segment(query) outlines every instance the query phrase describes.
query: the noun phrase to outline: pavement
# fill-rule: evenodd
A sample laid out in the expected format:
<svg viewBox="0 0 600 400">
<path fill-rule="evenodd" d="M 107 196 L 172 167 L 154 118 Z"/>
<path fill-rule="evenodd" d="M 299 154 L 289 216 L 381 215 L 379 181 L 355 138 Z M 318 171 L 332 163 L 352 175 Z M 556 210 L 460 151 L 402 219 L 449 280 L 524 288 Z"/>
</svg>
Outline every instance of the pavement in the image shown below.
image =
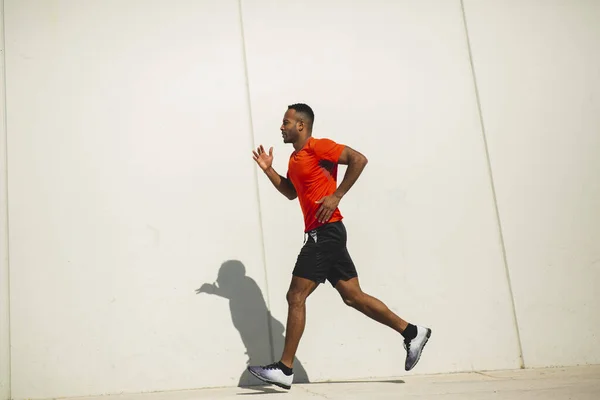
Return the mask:
<svg viewBox="0 0 600 400">
<path fill-rule="evenodd" d="M 245 388 L 232 387 L 130 395 L 102 396 L 103 400 L 227 400 L 240 399 L 255 400 L 266 399 L 271 400 L 284 399 L 288 400 L 311 399 L 345 400 L 362 399 L 366 400 L 399 399 L 422 400 L 426 399 L 443 400 L 583 400 L 600 400 L 600 365 L 575 367 L 476 372 L 433 375 L 417 375 L 395 378 L 354 381 L 295 384 L 289 391 L 270 385 Z M 88 396 L 87 400 L 96 399 Z"/>
</svg>

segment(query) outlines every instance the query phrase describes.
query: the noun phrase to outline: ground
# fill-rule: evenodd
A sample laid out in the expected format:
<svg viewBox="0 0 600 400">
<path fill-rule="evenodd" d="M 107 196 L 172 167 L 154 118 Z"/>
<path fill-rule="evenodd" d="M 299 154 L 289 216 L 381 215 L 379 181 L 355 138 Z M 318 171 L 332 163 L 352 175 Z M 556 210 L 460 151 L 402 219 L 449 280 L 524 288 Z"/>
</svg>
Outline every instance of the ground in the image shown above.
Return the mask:
<svg viewBox="0 0 600 400">
<path fill-rule="evenodd" d="M 440 400 L 566 400 L 600 400 L 600 366 L 594 366 L 480 372 L 403 377 L 373 380 L 296 384 L 288 391 L 272 386 L 265 386 L 249 388 L 220 388 L 133 395 L 105 396 L 101 400 L 226 400 L 239 399 L 249 396 L 253 400 L 265 399 L 272 400 L 283 399 L 292 400 L 307 399 L 350 400 L 354 399 L 375 400 L 383 399 Z M 84 400 L 100 400 L 90 397 Z"/>
</svg>

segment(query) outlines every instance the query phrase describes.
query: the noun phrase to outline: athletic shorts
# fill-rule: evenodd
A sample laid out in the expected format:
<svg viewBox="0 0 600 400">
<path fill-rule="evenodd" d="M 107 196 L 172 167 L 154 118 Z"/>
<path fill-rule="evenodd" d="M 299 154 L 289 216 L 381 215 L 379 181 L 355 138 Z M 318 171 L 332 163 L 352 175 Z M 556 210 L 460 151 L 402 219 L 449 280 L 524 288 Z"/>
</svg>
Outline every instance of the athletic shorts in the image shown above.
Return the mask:
<svg viewBox="0 0 600 400">
<path fill-rule="evenodd" d="M 344 225 L 341 220 L 333 223 L 326 224 L 306 233 L 304 244 L 297 258 L 297 262 L 293 271 L 293 275 L 311 280 L 318 283 L 324 283 L 327 279 L 334 288 L 340 279 L 345 281 L 357 276 L 357 272 L 354 264 L 348 252 L 346 244 L 347 240 L 347 233 Z"/>
</svg>

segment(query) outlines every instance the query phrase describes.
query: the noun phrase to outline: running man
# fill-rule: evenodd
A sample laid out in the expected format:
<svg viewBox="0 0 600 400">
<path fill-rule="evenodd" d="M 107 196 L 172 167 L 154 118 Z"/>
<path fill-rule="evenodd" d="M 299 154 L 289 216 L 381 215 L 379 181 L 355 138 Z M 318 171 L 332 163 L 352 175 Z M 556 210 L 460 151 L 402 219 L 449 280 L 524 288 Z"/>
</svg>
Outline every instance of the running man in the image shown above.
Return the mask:
<svg viewBox="0 0 600 400">
<path fill-rule="evenodd" d="M 367 157 L 346 145 L 339 144 L 327 138 L 313 138 L 312 131 L 315 113 L 307 104 L 289 105 L 280 128 L 284 143 L 291 143 L 295 149 L 290 156 L 286 177 L 279 175 L 273 168 L 273 147 L 267 153 L 261 144 L 253 153 L 253 158 L 278 191 L 290 200 L 298 198 L 304 218 L 305 232 L 305 242 L 298 256 L 287 295 L 288 309 L 286 332 L 283 352 L 278 362 L 263 366 L 249 366 L 248 370 L 259 379 L 289 390 L 293 381 L 293 361 L 305 327 L 306 311 L 305 304 L 307 297 L 326 279 L 339 293 L 344 302 L 374 320 L 395 330 L 404 337 L 404 347 L 406 351 L 405 370 L 410 371 L 418 362 L 422 351 L 431 334 L 431 329 L 411 324 L 400 318 L 379 300 L 363 292 L 360 287 L 356 269 L 346 247 L 347 234 L 338 205 L 361 174 L 367 163 Z M 341 184 L 337 187 L 337 176 L 338 164 L 347 165 L 347 170 Z"/>
</svg>

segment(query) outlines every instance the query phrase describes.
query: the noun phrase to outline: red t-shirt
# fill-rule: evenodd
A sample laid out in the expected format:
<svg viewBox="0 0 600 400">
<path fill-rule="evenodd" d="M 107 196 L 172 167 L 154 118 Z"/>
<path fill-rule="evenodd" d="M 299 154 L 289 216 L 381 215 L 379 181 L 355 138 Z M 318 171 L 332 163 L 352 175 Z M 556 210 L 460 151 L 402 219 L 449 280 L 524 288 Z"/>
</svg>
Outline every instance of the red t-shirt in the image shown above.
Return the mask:
<svg viewBox="0 0 600 400">
<path fill-rule="evenodd" d="M 318 139 L 309 137 L 302 149 L 292 153 L 289 160 L 287 177 L 290 179 L 296 190 L 302 211 L 304 215 L 305 233 L 322 225 L 316 218 L 316 214 L 322 204 L 316 202 L 329 195 L 333 194 L 337 188 L 337 182 L 338 160 L 345 146 L 326 138 Z M 337 207 L 328 222 L 335 222 L 343 219 L 340 211 Z"/>
</svg>

